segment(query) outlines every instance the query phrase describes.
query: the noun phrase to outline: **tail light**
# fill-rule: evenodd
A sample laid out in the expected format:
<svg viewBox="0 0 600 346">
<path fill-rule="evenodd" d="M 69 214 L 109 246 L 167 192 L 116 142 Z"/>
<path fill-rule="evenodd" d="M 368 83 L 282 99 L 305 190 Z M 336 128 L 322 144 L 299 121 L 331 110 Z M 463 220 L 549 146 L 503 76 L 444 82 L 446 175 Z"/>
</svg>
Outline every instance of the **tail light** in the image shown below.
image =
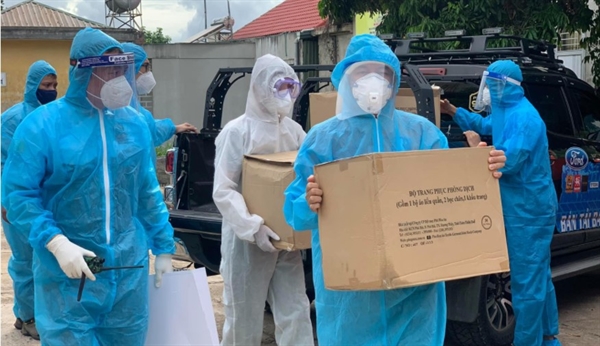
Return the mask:
<svg viewBox="0 0 600 346">
<path fill-rule="evenodd" d="M 165 167 L 165 172 L 169 174 L 173 174 L 174 164 L 175 149 L 173 148 L 172 148 L 168 150 L 166 154 Z"/>
</svg>

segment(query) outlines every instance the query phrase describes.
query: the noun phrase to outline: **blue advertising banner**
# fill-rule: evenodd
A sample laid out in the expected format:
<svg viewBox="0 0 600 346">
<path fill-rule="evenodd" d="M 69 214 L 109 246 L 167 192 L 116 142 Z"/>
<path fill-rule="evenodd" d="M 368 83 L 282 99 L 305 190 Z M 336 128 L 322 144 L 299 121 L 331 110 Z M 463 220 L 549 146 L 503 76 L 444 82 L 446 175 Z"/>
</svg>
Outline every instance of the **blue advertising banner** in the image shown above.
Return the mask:
<svg viewBox="0 0 600 346">
<path fill-rule="evenodd" d="M 557 215 L 557 230 L 562 233 L 600 227 L 600 165 L 590 161 L 587 153 L 582 148 L 576 147 L 570 147 L 565 154 L 565 163 L 562 168 L 562 177 L 561 182 L 562 188 L 562 192 L 559 199 L 559 207 Z"/>
</svg>

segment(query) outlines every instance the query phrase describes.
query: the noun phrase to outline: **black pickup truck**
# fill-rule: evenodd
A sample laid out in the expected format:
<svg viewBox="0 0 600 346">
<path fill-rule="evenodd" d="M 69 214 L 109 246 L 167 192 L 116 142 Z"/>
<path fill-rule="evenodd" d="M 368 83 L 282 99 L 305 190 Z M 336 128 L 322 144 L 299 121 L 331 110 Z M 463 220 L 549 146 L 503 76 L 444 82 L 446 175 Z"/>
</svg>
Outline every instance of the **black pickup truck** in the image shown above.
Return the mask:
<svg viewBox="0 0 600 346">
<path fill-rule="evenodd" d="M 384 38 L 403 64 L 402 86 L 413 89 L 417 103 L 417 113 L 433 121 L 434 112 L 432 83 L 442 88 L 443 96 L 457 106 L 472 109 L 482 74 L 489 64 L 498 59 L 512 59 L 521 66 L 524 78 L 523 85 L 527 97 L 539 111 L 546 124 L 554 179 L 560 202 L 556 231 L 552 245 L 552 273 L 554 280 L 561 280 L 600 268 L 600 101 L 593 88 L 555 58 L 553 44 L 493 33 L 479 36 L 452 36 L 430 39 L 418 34 L 406 39 Z M 167 171 L 172 172 L 173 186 L 165 188 L 165 198 L 172 207 L 170 220 L 176 231 L 178 258 L 206 267 L 209 274 L 218 274 L 220 259 L 221 217 L 212 200 L 215 149 L 214 141 L 220 130 L 225 95 L 233 83 L 251 72 L 251 68 L 225 68 L 219 70 L 207 92 L 203 129 L 200 134 L 183 134 L 178 136 L 167 160 Z M 447 282 L 448 338 L 460 345 L 511 345 L 515 322 L 511 299 L 510 274 L 506 273 Z M 293 118 L 308 131 L 308 94 L 319 90 L 329 83 L 329 78 L 304 76 L 302 92 L 295 105 Z M 463 147 L 467 145 L 461 130 L 448 114 L 442 114 L 442 130 L 448 137 L 451 147 Z M 304 255 L 308 296 L 313 298 L 310 254 L 308 250 Z M 334 66 L 293 66 L 300 75 L 316 71 L 330 71 Z"/>
</svg>

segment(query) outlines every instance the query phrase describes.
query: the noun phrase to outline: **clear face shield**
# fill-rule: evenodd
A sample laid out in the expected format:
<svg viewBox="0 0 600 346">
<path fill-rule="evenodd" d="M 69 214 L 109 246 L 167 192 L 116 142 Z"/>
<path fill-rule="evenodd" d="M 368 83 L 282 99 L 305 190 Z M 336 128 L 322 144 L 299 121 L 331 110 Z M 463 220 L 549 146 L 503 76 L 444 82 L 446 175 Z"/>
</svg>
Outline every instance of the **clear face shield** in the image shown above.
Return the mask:
<svg viewBox="0 0 600 346">
<path fill-rule="evenodd" d="M 83 58 L 77 61 L 77 68 L 86 69 L 90 69 L 91 73 L 87 90 L 87 97 L 89 102 L 97 109 L 107 109 L 112 111 L 129 106 L 130 106 L 132 98 L 137 97 L 134 60 L 134 55 L 131 53 L 120 53 L 116 54 L 109 54 L 100 56 Z"/>
<path fill-rule="evenodd" d="M 492 100 L 501 100 L 503 96 L 506 84 L 509 83 L 520 86 L 520 82 L 510 77 L 501 74 L 488 71 L 484 71 L 481 81 L 480 86 L 474 108 L 475 110 L 480 111 L 485 110 L 489 112 L 491 107 Z"/>
<path fill-rule="evenodd" d="M 142 65 L 138 74 L 136 77 L 136 83 L 137 93 L 140 95 L 146 95 L 150 93 L 156 85 L 156 81 L 154 77 L 152 72 L 150 63 L 147 61 Z"/>
<path fill-rule="evenodd" d="M 338 95 L 336 106 L 336 113 L 343 119 L 368 114 L 379 116 L 385 113 L 393 113 L 394 109 L 393 95 L 397 77 L 390 66 L 380 62 L 372 61 L 367 61 L 356 63 L 347 68 L 339 86 Z"/>
</svg>

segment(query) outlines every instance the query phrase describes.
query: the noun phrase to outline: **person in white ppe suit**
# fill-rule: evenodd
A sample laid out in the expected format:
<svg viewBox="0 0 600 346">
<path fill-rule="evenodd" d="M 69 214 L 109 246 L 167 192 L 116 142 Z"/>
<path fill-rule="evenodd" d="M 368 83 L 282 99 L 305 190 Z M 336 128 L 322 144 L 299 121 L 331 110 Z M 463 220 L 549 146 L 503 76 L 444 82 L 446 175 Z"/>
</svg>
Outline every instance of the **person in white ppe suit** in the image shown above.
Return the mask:
<svg viewBox="0 0 600 346">
<path fill-rule="evenodd" d="M 222 257 L 220 271 L 224 280 L 223 300 L 226 318 L 224 323 L 222 345 L 261 345 L 265 300 L 271 305 L 276 329 L 275 336 L 278 345 L 313 345 L 314 341 L 310 315 L 310 306 L 306 294 L 301 252 L 278 251 L 271 243 L 271 239 L 279 240 L 278 236 L 264 224 L 263 218 L 259 215 L 250 214 L 241 193 L 241 179 L 243 159 L 245 154 L 268 154 L 297 150 L 306 135 L 301 126 L 290 118 L 294 102 L 300 91 L 300 84 L 297 76 L 291 67 L 279 58 L 269 54 L 258 58 L 253 69 L 245 113 L 227 124 L 216 139 L 215 173 L 213 199 L 223 216 L 221 253 Z"/>
</svg>

